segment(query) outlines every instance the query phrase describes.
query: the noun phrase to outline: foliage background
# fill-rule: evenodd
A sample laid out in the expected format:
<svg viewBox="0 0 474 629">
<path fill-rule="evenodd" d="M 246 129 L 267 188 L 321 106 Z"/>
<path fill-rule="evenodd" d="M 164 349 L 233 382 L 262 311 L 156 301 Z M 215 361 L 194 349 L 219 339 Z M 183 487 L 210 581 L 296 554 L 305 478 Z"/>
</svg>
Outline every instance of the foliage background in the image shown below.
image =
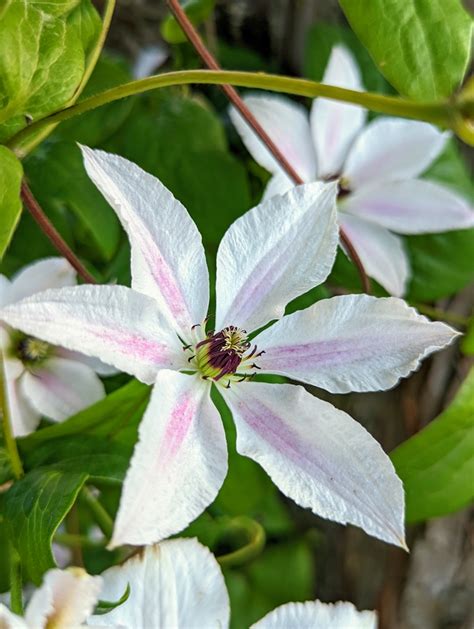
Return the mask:
<svg viewBox="0 0 474 629">
<path fill-rule="evenodd" d="M 464 507 L 472 496 L 474 420 L 474 381 L 471 375 L 452 409 L 426 431 L 421 430 L 448 406 L 469 371 L 472 339 L 428 360 L 417 374 L 390 392 L 334 396 L 318 390 L 316 395 L 330 400 L 364 424 L 389 453 L 421 429 L 419 437 L 395 451 L 393 459 L 407 487 L 410 556 L 368 537 L 362 531 L 321 520 L 282 497 L 256 463 L 235 455 L 233 426 L 223 407 L 231 454 L 230 473 L 217 500 L 185 533 L 199 538 L 222 556 L 246 542 L 245 530 L 229 530 L 229 519 L 244 515 L 262 524 L 268 537 L 264 551 L 251 561 L 224 569 L 232 600 L 234 628 L 246 626 L 277 605 L 290 600 L 351 600 L 359 607 L 380 610 L 382 627 L 470 627 L 474 622 L 474 603 L 468 594 L 474 585 L 472 573 L 474 514 Z M 226 98 L 212 86 L 161 90 L 115 103 L 60 125 L 53 134 L 22 162 L 32 190 L 66 241 L 103 282 L 129 283 L 129 246 L 114 214 L 85 175 L 76 142 L 119 153 L 159 177 L 188 208 L 203 234 L 209 263 L 212 270 L 217 246 L 227 226 L 259 200 L 268 176 L 246 153 L 228 119 Z M 121 375 L 105 381 L 112 397 L 61 425 L 46 428 L 20 441 L 21 453 L 29 474 L 7 494 L 1 494 L 0 553 L 14 521 L 16 544 L 28 576 L 35 582 L 52 562 L 48 544 L 59 522 L 79 496 L 61 531 L 92 532 L 93 520 L 82 486 L 100 488 L 102 502 L 112 514 L 117 507 L 120 486 L 149 390 Z M 338 5 L 331 0 L 221 1 L 202 25 L 206 41 L 225 68 L 281 72 L 320 80 L 332 45 L 340 40 L 352 49 L 361 66 L 366 87 L 376 92 L 394 92 L 350 29 Z M 407 238 L 413 271 L 408 300 L 423 307 L 446 310 L 462 318 L 469 317 L 474 303 L 472 256 L 474 249 L 474 230 Z M 166 14 L 165 5 L 151 0 L 123 0 L 118 3 L 106 49 L 83 95 L 90 95 L 131 78 L 135 58 L 149 45 L 166 46 L 167 58 L 160 70 L 201 67 L 188 43 L 164 43 L 159 27 Z M 24 212 L 0 270 L 8 276 L 32 260 L 56 253 L 28 214 Z M 67 2 L 68 49 L 62 54 L 86 58 L 100 24 L 91 2 Z M 474 187 L 465 149 L 454 139 L 426 176 L 442 181 L 472 198 Z M 326 286 L 300 299 L 292 307 L 303 307 L 329 294 L 360 289 L 356 272 L 341 254 Z M 98 572 L 121 557 L 92 542 L 81 550 L 88 571 Z M 0 588 L 7 589 L 8 567 L 5 563 L 0 574 Z M 0 132 L 7 134 L 23 122 L 13 119 Z M 3 481 L 9 478 L 8 463 L 0 458 Z M 32 111 L 41 111 L 43 100 L 28 103 Z M 454 481 L 451 470 L 460 470 Z"/>
</svg>

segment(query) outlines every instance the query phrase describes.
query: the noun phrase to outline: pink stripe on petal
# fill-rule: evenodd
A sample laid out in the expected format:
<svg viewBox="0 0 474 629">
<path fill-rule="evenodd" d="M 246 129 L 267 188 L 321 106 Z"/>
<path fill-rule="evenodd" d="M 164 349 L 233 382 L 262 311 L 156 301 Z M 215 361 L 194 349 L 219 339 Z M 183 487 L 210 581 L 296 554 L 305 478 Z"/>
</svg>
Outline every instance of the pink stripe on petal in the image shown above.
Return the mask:
<svg viewBox="0 0 474 629">
<path fill-rule="evenodd" d="M 189 394 L 186 394 L 183 399 L 178 401 L 177 405 L 172 410 L 169 422 L 167 426 L 158 458 L 159 463 L 162 467 L 170 463 L 171 459 L 174 458 L 179 451 L 189 431 L 192 421 L 195 416 L 197 409 L 196 399 Z"/>
<path fill-rule="evenodd" d="M 141 253 L 145 258 L 153 278 L 160 290 L 174 318 L 179 321 L 184 325 L 192 325 L 193 323 L 183 293 L 175 280 L 173 272 L 159 251 L 157 246 L 146 232 L 141 222 L 135 220 L 133 223 L 134 232 L 141 239 Z"/>
<path fill-rule="evenodd" d="M 169 355 L 169 348 L 165 345 L 149 339 L 136 335 L 121 331 L 111 331 L 106 329 L 99 331 L 95 329 L 89 328 L 89 332 L 104 341 L 106 341 L 112 345 L 123 354 L 135 358 L 148 361 L 152 364 L 159 364 L 166 360 Z"/>
</svg>

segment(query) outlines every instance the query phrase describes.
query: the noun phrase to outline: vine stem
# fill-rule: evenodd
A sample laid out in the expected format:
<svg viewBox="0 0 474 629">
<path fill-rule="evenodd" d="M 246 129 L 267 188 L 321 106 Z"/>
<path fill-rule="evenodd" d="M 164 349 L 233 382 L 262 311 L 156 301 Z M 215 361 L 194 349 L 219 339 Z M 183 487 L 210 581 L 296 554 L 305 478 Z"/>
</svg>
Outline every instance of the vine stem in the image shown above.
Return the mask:
<svg viewBox="0 0 474 629">
<path fill-rule="evenodd" d="M 311 80 L 261 73 L 234 71 L 192 70 L 165 73 L 132 81 L 106 90 L 47 116 L 37 120 L 17 133 L 6 144 L 20 158 L 25 156 L 25 143 L 42 128 L 50 124 L 63 121 L 114 101 L 156 89 L 179 85 L 198 84 L 211 84 L 216 85 L 231 84 L 236 86 L 260 89 L 313 98 L 320 96 L 334 100 L 356 104 L 376 112 L 430 122 L 445 128 L 449 128 L 454 107 L 448 103 L 426 103 L 410 101 L 404 98 L 357 91 L 322 84 Z"/>
<path fill-rule="evenodd" d="M 88 487 L 84 486 L 81 491 L 81 495 L 84 502 L 88 506 L 104 536 L 108 539 L 112 537 L 114 522 L 104 507 L 94 496 Z"/>
<path fill-rule="evenodd" d="M 225 84 L 220 87 L 229 100 L 240 113 L 247 123 L 259 137 L 283 169 L 297 186 L 305 183 L 291 164 L 266 132 L 240 96 L 234 87 Z M 167 0 L 168 5 L 192 46 L 209 69 L 219 71 L 221 69 L 215 58 L 206 47 L 202 39 L 182 8 L 178 0 Z M 371 289 L 370 281 L 358 254 L 341 225 L 339 231 L 340 238 L 354 264 L 358 270 L 364 292 L 369 293 Z"/>
<path fill-rule="evenodd" d="M 67 259 L 83 280 L 87 283 L 92 284 L 96 284 L 97 280 L 90 274 L 61 236 L 42 209 L 25 180 L 23 180 L 21 187 L 21 197 L 24 204 L 45 235 L 46 235 L 55 248 Z"/>
<path fill-rule="evenodd" d="M 9 409 L 7 383 L 7 379 L 4 360 L 2 351 L 0 349 L 0 410 L 2 422 L 5 448 L 8 453 L 12 470 L 15 478 L 18 480 L 23 476 L 23 468 L 13 431 Z"/>
</svg>

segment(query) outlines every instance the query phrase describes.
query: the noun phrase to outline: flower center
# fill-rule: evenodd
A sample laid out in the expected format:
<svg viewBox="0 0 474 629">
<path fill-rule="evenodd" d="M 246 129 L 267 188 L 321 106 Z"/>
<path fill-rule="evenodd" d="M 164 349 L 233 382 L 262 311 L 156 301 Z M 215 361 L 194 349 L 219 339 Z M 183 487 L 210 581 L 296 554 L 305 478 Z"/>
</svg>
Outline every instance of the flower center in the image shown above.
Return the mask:
<svg viewBox="0 0 474 629">
<path fill-rule="evenodd" d="M 29 335 L 20 334 L 14 341 L 13 347 L 13 351 L 16 357 L 22 362 L 27 364 L 38 363 L 46 359 L 50 354 L 51 350 L 51 346 L 46 342 Z"/>
<path fill-rule="evenodd" d="M 228 326 L 217 333 L 213 331 L 209 332 L 204 340 L 197 342 L 195 346 L 188 346 L 184 348 L 193 351 L 193 355 L 188 360 L 193 362 L 204 379 L 211 379 L 217 382 L 224 378 L 225 385 L 230 387 L 230 382 L 249 378 L 249 373 L 236 376 L 238 369 L 248 370 L 253 368 L 258 369 L 257 365 L 250 360 L 260 355 L 264 352 L 257 353 L 256 345 L 251 352 L 247 354 L 251 346 L 246 331 L 234 326 Z"/>
</svg>

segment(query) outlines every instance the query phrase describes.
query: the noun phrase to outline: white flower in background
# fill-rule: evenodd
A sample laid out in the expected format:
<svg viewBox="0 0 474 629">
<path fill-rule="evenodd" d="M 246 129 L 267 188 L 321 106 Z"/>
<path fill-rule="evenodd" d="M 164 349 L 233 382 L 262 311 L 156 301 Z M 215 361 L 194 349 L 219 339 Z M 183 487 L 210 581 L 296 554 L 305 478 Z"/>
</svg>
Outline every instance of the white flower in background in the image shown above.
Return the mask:
<svg viewBox="0 0 474 629">
<path fill-rule="evenodd" d="M 366 125 L 366 110 L 354 105 L 321 98 L 314 99 L 309 117 L 305 108 L 286 97 L 271 95 L 246 97 L 244 102 L 304 182 L 335 179 L 339 182 L 338 219 L 358 254 L 368 275 L 375 278 L 390 294 L 403 296 L 410 274 L 409 263 L 402 239 L 393 233 L 404 234 L 434 233 L 474 227 L 474 213 L 467 200 L 444 185 L 418 178 L 441 153 L 449 136 L 428 123 L 381 116 Z M 231 118 L 253 158 L 273 175 L 265 191 L 264 198 L 289 190 L 294 184 L 258 137 L 236 110 L 230 109 Z M 324 83 L 359 91 L 363 90 L 359 70 L 351 54 L 343 46 L 334 46 L 323 79 Z"/>
<path fill-rule="evenodd" d="M 26 608 L 24 617 L 16 616 L 4 605 L 0 604 L 0 629 L 75 629 L 81 626 L 91 616 L 97 603 L 102 585 L 102 577 L 92 577 L 81 568 L 70 568 L 65 570 L 54 569 L 49 571 L 44 575 L 43 584 L 33 594 Z M 104 629 L 108 623 L 103 623 Z"/>
<path fill-rule="evenodd" d="M 182 530 L 214 500 L 227 474 L 226 436 L 220 417 L 209 396 L 214 381 L 237 423 L 237 451 L 259 462 L 284 494 L 325 518 L 362 527 L 368 533 L 394 544 L 404 545 L 404 499 L 402 486 L 387 455 L 369 433 L 348 415 L 310 394 L 301 386 L 248 381 L 258 367 L 259 373 L 278 374 L 337 393 L 388 389 L 419 366 L 420 359 L 451 342 L 457 333 L 445 324 L 430 322 L 401 300 L 360 295 L 334 297 L 283 318 L 286 303 L 324 281 L 333 265 L 338 241 L 335 200 L 336 184 L 313 183 L 293 188 L 287 194 L 274 196 L 237 219 L 224 235 L 217 254 L 215 331 L 206 333 L 203 324 L 209 309 L 209 278 L 200 233 L 184 207 L 160 181 L 123 158 L 84 147 L 86 171 L 118 214 L 132 246 L 132 289 L 122 286 L 77 286 L 48 291 L 3 308 L 0 318 L 27 333 L 96 357 L 155 386 L 139 430 L 139 439 L 125 480 L 111 546 L 127 543 L 141 545 L 161 540 Z M 249 335 L 277 318 L 277 322 L 249 340 Z"/>
<path fill-rule="evenodd" d="M 110 373 L 110 368 L 79 354 L 51 345 L 44 341 L 0 324 L 0 343 L 3 354 L 8 401 L 14 435 L 21 436 L 28 434 L 36 428 L 42 415 L 55 421 L 61 421 L 104 397 L 104 387 L 95 372 L 105 375 Z M 60 258 L 48 258 L 26 266 L 10 280 L 0 274 L 0 306 L 15 303 L 26 297 L 50 288 L 57 288 L 76 284 L 76 273 L 67 260 Z"/>
<path fill-rule="evenodd" d="M 98 577 L 91 577 L 80 569 L 52 570 L 46 573 L 43 584 L 34 594 L 26 610 L 24 619 L 11 613 L 5 606 L 0 605 L 0 628 L 6 629 L 72 629 L 84 625 L 114 628 L 139 629 L 225 629 L 229 627 L 230 607 L 228 594 L 219 564 L 209 550 L 194 539 L 176 539 L 145 548 L 122 565 L 109 568 Z M 274 610 L 251 627 L 261 629 L 376 629 L 377 621 L 375 612 L 366 611 L 360 612 L 350 603 L 340 602 L 333 605 L 315 601 L 303 603 L 289 603 Z M 121 599 L 129 585 L 130 593 L 126 601 L 104 615 L 90 616 L 99 599 L 113 602 Z"/>
</svg>

